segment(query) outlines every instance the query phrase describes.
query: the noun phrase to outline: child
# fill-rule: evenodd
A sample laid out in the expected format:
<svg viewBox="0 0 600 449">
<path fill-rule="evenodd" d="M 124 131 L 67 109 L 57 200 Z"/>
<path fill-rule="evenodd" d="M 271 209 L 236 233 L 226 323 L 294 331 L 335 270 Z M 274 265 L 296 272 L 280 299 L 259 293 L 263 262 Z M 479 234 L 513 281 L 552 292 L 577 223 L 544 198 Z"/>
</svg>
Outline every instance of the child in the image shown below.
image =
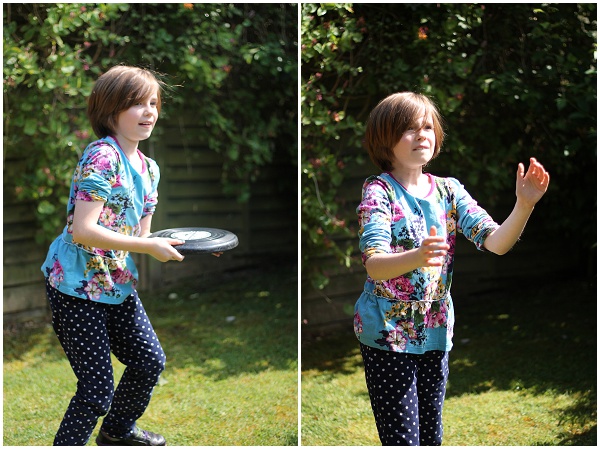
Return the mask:
<svg viewBox="0 0 600 449">
<path fill-rule="evenodd" d="M 535 205 L 547 190 L 550 176 L 533 157 L 526 174 L 523 164 L 518 164 L 515 208 L 501 227 L 472 199 L 462 185 L 454 178 L 439 178 L 424 172 L 423 167 L 438 155 L 444 138 L 440 115 L 433 103 L 423 95 L 404 92 L 391 95 L 380 102 L 370 114 L 364 142 L 372 160 L 385 173 L 367 178 L 363 188 L 363 199 L 358 207 L 360 247 L 368 275 L 364 290 L 355 307 L 354 328 L 360 344 L 368 390 L 379 436 L 383 445 L 442 445 L 442 410 L 448 373 L 448 353 L 451 349 L 454 323 L 453 301 L 450 295 L 456 234 L 460 231 L 481 250 L 503 255 L 517 242 Z"/>
<path fill-rule="evenodd" d="M 155 161 L 143 155 L 137 147 L 139 142 L 150 137 L 161 108 L 161 84 L 151 72 L 140 68 L 117 66 L 99 76 L 88 102 L 88 116 L 95 133 L 100 138 L 87 147 L 73 175 L 67 212 L 67 222 L 62 234 L 52 243 L 42 270 L 46 278 L 47 294 L 51 306 L 53 327 L 78 380 L 76 394 L 72 399 L 54 440 L 54 445 L 86 445 L 100 416 L 106 415 L 96 441 L 98 445 L 166 445 L 165 438 L 160 435 L 137 428 L 136 421 L 144 412 L 150 400 L 153 389 L 165 367 L 165 355 L 136 291 L 138 273 L 130 252 L 150 254 L 161 262 L 184 259 L 173 246 L 184 242 L 162 238 L 145 238 L 150 234 L 152 215 L 156 209 L 159 169 Z M 127 367 L 116 390 L 114 390 L 110 351 Z"/>
</svg>

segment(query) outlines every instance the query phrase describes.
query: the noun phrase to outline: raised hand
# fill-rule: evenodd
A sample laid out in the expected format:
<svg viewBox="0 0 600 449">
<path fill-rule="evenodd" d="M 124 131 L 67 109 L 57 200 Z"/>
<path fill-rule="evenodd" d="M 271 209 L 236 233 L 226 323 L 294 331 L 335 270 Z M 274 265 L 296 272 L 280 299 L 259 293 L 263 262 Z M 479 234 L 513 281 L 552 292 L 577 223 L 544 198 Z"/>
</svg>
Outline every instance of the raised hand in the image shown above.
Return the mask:
<svg viewBox="0 0 600 449">
<path fill-rule="evenodd" d="M 524 164 L 520 163 L 518 165 L 516 187 L 516 192 L 517 200 L 528 207 L 533 208 L 545 193 L 549 185 L 550 177 L 549 173 L 544 169 L 543 165 L 534 158 L 530 158 L 530 164 L 526 174 Z"/>
</svg>

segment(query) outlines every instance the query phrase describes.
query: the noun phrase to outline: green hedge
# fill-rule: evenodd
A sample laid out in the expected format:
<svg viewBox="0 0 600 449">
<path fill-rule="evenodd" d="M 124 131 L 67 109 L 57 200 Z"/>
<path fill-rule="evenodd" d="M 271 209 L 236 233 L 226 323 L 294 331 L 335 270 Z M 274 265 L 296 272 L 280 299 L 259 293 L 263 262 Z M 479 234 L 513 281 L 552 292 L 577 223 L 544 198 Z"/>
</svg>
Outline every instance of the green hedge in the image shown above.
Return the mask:
<svg viewBox="0 0 600 449">
<path fill-rule="evenodd" d="M 302 257 L 305 262 L 316 256 L 336 254 L 341 262 L 350 265 L 352 246 L 344 247 L 335 243 L 342 236 L 355 235 L 347 223 L 353 211 L 340 207 L 339 189 L 344 179 L 344 168 L 349 161 L 364 161 L 367 156 L 361 145 L 365 120 L 372 107 L 385 96 L 396 91 L 411 90 L 427 94 L 437 103 L 446 121 L 447 140 L 431 171 L 457 177 L 479 198 L 492 207 L 514 190 L 516 168 L 519 161 L 528 162 L 529 155 L 538 158 L 552 174 L 550 190 L 538 207 L 550 245 L 556 242 L 589 251 L 596 241 L 596 3 L 575 4 L 303 4 L 301 12 L 301 92 L 302 102 L 301 119 Z M 314 287 L 324 287 L 328 282 L 315 264 L 303 263 L 305 277 L 312 278 Z"/>
<path fill-rule="evenodd" d="M 94 137 L 85 115 L 86 99 L 97 76 L 114 65 L 121 63 L 149 68 L 163 75 L 164 81 L 171 86 L 164 101 L 163 119 L 193 112 L 196 125 L 185 137 L 202 142 L 227 158 L 222 177 L 225 190 L 237 194 L 242 201 L 248 198 L 250 185 L 265 164 L 270 163 L 276 147 L 286 149 L 293 164 L 297 161 L 297 18 L 297 4 L 74 4 L 4 4 L 4 157 L 27 154 L 26 164 L 22 173 L 8 173 L 7 184 L 21 200 L 32 200 L 36 203 L 40 227 L 39 240 L 51 238 L 64 221 L 63 206 L 67 200 L 70 178 L 79 155 Z"/>
</svg>

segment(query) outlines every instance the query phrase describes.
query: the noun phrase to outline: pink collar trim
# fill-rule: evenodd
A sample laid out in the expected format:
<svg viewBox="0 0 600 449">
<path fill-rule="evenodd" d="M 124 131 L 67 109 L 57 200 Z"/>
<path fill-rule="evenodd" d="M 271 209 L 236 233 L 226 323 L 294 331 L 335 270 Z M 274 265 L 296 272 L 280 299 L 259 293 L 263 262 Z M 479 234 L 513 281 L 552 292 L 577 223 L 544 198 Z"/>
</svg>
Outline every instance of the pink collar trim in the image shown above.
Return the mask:
<svg viewBox="0 0 600 449">
<path fill-rule="evenodd" d="M 146 171 L 147 167 L 146 163 L 145 156 L 139 149 L 136 149 L 136 150 L 142 162 L 142 169 L 141 173 L 143 174 Z M 122 151 L 123 151 L 121 146 L 118 140 L 115 136 L 110 136 L 117 144 L 121 150 Z"/>
<path fill-rule="evenodd" d="M 431 185 L 429 192 L 421 199 L 424 199 L 428 197 L 433 194 L 435 187 L 435 183 L 434 176 L 429 173 L 424 173 L 429 177 L 430 183 L 430 187 Z M 404 185 L 397 180 L 391 172 L 385 172 L 390 176 L 408 193 L 413 196 L 416 196 L 411 193 L 408 190 Z"/>
</svg>

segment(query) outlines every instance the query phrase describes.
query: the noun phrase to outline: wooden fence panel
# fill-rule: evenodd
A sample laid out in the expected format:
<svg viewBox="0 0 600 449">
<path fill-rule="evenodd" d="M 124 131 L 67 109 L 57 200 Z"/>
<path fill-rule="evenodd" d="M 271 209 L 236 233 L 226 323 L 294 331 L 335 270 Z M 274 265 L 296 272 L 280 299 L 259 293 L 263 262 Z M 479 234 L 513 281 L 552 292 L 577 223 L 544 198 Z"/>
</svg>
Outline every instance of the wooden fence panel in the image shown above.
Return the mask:
<svg viewBox="0 0 600 449">
<path fill-rule="evenodd" d="M 239 246 L 217 258 L 210 255 L 187 256 L 182 263 L 169 262 L 163 264 L 146 255 L 134 255 L 140 274 L 140 283 L 138 287 L 141 291 L 176 283 L 185 278 L 211 275 L 220 272 L 254 266 L 263 258 L 284 259 L 291 263 L 297 262 L 297 165 L 285 149 L 276 150 L 273 162 L 262 169 L 258 180 L 252 185 L 250 201 L 241 204 L 233 195 L 224 193 L 220 182 L 224 158 L 197 142 L 184 142 L 178 121 L 164 121 L 161 133 L 141 145 L 142 151 L 157 161 L 161 169 L 161 181 L 159 187 L 159 204 L 153 220 L 153 230 L 180 227 L 204 226 L 230 230 L 238 236 Z M 23 159 L 5 160 L 4 211 L 4 322 L 29 319 L 44 315 L 48 311 L 43 278 L 40 268 L 48 247 L 35 244 L 36 223 L 34 215 L 35 205 L 30 203 L 19 203 L 12 194 L 14 187 L 7 183 L 6 173 L 22 169 L 24 165 Z"/>
<path fill-rule="evenodd" d="M 16 199 L 14 189 L 8 182 L 11 177 L 6 175 L 13 170 L 23 170 L 24 162 L 22 158 L 5 159 L 5 164 L 3 192 L 3 280 L 4 284 L 3 293 L 3 308 L 4 316 L 11 316 L 23 319 L 34 319 L 44 315 L 48 310 L 42 273 L 40 269 L 46 254 L 45 248 L 35 243 L 36 227 L 35 214 L 35 204 L 28 202 L 21 202 Z"/>
</svg>

